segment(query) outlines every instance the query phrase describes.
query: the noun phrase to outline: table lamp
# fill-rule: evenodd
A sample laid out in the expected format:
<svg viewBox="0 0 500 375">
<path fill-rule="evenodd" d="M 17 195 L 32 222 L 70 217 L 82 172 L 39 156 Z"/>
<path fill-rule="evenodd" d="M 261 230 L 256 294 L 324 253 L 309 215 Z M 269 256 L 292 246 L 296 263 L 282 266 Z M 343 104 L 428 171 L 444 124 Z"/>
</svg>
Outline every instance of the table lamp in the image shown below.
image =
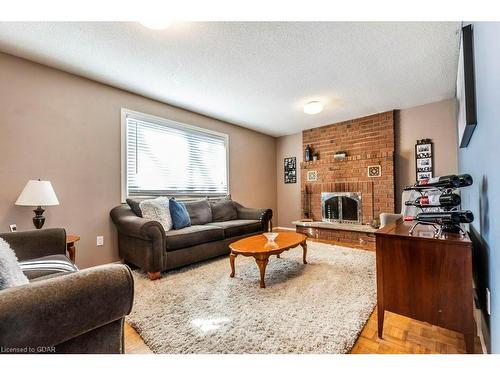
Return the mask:
<svg viewBox="0 0 500 375">
<path fill-rule="evenodd" d="M 42 228 L 46 218 L 43 216 L 44 210 L 41 206 L 48 206 L 59 205 L 59 202 L 50 181 L 29 180 L 14 205 L 25 206 L 32 206 L 37 207 L 34 211 L 35 215 L 33 219 L 34 226 L 38 229 Z"/>
</svg>

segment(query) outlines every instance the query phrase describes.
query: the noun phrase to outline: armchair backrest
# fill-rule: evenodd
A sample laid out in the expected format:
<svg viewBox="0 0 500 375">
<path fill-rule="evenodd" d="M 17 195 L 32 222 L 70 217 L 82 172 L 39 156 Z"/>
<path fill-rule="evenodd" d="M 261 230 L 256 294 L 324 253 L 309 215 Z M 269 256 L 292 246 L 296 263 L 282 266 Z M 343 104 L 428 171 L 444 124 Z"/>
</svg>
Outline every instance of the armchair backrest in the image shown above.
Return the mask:
<svg viewBox="0 0 500 375">
<path fill-rule="evenodd" d="M 66 250 L 66 233 L 64 228 L 51 228 L 49 229 L 42 229 L 29 231 L 6 233 L 0 233 L 0 237 L 6 241 L 14 251 L 19 261 L 22 261 L 55 254 L 65 254 Z"/>
</svg>

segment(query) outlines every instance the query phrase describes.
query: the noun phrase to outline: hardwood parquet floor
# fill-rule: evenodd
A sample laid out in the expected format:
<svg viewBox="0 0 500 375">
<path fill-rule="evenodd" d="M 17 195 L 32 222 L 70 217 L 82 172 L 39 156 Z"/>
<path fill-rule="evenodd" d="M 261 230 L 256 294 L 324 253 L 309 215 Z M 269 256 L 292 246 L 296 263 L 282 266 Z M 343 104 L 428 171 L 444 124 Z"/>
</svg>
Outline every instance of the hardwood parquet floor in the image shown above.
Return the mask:
<svg viewBox="0 0 500 375">
<path fill-rule="evenodd" d="M 391 313 L 386 311 L 384 324 L 383 339 L 378 339 L 377 322 L 377 313 L 375 309 L 361 333 L 351 351 L 352 354 L 465 354 L 465 342 L 462 334 L 396 314 Z M 479 337 L 476 337 L 475 353 L 482 353 Z"/>
<path fill-rule="evenodd" d="M 124 331 L 125 343 L 125 354 L 153 354 L 149 347 L 145 344 L 141 336 L 137 332 L 134 328 L 127 323 L 125 323 Z"/>
<path fill-rule="evenodd" d="M 383 339 L 379 339 L 377 335 L 377 313 L 375 309 L 350 352 L 353 354 L 465 354 L 465 343 L 462 334 L 395 314 L 386 311 L 385 318 Z M 152 352 L 139 335 L 129 324 L 125 323 L 125 354 L 148 354 Z M 482 353 L 479 338 L 476 336 L 476 353 Z"/>
</svg>

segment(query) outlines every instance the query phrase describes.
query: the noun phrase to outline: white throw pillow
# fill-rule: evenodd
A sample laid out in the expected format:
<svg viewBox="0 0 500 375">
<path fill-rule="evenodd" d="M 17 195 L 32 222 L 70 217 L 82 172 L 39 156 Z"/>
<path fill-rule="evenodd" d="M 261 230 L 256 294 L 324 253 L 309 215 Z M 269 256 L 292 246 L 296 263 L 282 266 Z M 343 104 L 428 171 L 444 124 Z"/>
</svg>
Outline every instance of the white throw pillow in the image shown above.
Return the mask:
<svg viewBox="0 0 500 375">
<path fill-rule="evenodd" d="M 27 284 L 29 283 L 29 281 L 22 271 L 18 263 L 17 257 L 14 252 L 6 241 L 0 238 L 0 290 L 15 286 Z"/>
<path fill-rule="evenodd" d="M 139 205 L 142 213 L 143 218 L 158 221 L 163 227 L 166 232 L 172 229 L 172 221 L 169 208 L 169 199 L 166 197 L 160 197 L 155 199 L 141 201 Z"/>
</svg>

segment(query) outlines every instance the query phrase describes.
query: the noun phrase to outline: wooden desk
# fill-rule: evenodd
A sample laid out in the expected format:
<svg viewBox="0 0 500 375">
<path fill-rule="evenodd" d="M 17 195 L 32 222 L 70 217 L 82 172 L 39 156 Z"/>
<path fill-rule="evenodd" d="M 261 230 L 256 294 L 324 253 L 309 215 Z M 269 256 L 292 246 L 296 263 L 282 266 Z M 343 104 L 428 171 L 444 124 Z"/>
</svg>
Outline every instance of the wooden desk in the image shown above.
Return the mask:
<svg viewBox="0 0 500 375">
<path fill-rule="evenodd" d="M 66 240 L 67 251 L 72 262 L 75 263 L 76 255 L 76 250 L 75 243 L 81 239 L 78 235 L 73 235 L 69 234 L 71 235 L 67 235 Z"/>
<path fill-rule="evenodd" d="M 440 238 L 433 238 L 433 228 L 429 226 L 420 226 L 414 231 L 413 236 L 409 235 L 411 224 L 401 220 L 386 226 L 376 232 L 377 297 L 378 309 L 378 336 L 382 338 L 385 310 L 463 333 L 465 338 L 467 353 L 474 353 L 475 326 L 473 316 L 472 255 L 471 241 L 468 237 L 455 234 L 445 234 Z"/>
</svg>

